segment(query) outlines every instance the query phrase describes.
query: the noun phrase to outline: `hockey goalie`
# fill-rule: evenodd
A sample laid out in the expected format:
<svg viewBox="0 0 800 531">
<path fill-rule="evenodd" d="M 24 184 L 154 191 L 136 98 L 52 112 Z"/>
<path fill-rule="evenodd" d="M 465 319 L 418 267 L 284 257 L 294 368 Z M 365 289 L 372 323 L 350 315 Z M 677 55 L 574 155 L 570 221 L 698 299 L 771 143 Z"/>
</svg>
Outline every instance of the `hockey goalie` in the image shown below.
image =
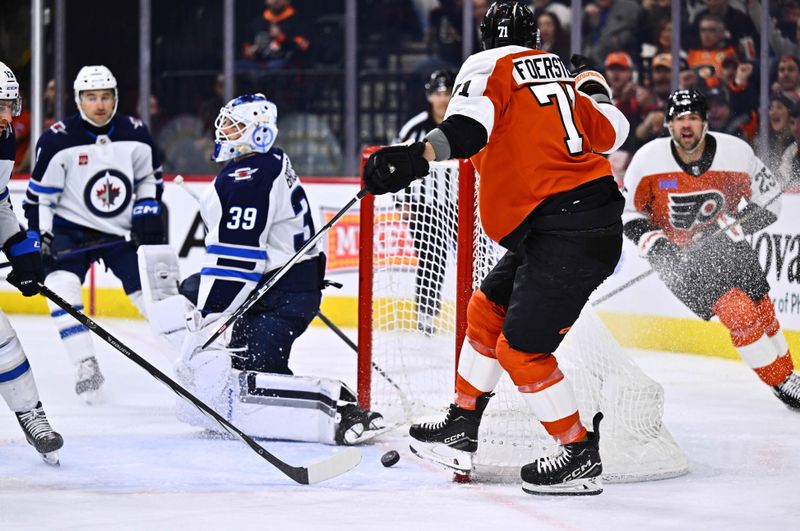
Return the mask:
<svg viewBox="0 0 800 531">
<path fill-rule="evenodd" d="M 366 441 L 385 430 L 382 415 L 358 407 L 354 393 L 343 382 L 325 377 L 295 376 L 288 366 L 292 343 L 301 335 L 319 310 L 326 259 L 319 247 L 309 250 L 279 281 L 222 336 L 206 349 L 200 347 L 245 300 L 250 292 L 283 266 L 315 231 L 308 199 L 286 153 L 272 145 L 277 137 L 277 107 L 260 94 L 247 94 L 234 99 L 221 109 L 217 119 L 215 161 L 227 163 L 199 199 L 201 216 L 207 228 L 205 261 L 202 270 L 181 282 L 176 252 L 166 245 L 140 247 L 138 253 L 145 302 L 153 329 L 181 350 L 175 372 L 180 383 L 248 435 L 255 437 L 351 445 Z M 177 407 L 178 420 L 218 432 L 219 426 L 181 399 Z"/>
</svg>

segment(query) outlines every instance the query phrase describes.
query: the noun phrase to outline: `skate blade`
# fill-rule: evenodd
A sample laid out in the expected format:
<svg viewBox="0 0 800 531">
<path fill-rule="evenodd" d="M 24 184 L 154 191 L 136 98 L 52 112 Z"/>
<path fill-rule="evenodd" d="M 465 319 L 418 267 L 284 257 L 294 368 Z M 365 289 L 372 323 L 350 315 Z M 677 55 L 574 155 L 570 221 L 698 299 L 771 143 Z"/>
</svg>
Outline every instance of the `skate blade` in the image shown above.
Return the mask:
<svg viewBox="0 0 800 531">
<path fill-rule="evenodd" d="M 60 464 L 59 456 L 57 450 L 52 452 L 48 452 L 40 454 L 44 462 L 49 465 L 58 467 Z"/>
<path fill-rule="evenodd" d="M 104 395 L 101 389 L 86 391 L 78 395 L 87 405 L 95 405 L 100 404 L 104 402 Z"/>
<path fill-rule="evenodd" d="M 523 482 L 522 488 L 524 492 L 533 495 L 566 496 L 598 495 L 603 492 L 602 482 L 599 476 L 594 478 L 584 478 L 553 485 L 535 485 L 527 482 Z"/>
<path fill-rule="evenodd" d="M 447 445 L 438 443 L 429 443 L 414 441 L 414 446 L 408 445 L 413 454 L 422 459 L 436 463 L 448 470 L 463 474 L 468 474 L 472 469 L 472 453 L 455 449 Z"/>
</svg>

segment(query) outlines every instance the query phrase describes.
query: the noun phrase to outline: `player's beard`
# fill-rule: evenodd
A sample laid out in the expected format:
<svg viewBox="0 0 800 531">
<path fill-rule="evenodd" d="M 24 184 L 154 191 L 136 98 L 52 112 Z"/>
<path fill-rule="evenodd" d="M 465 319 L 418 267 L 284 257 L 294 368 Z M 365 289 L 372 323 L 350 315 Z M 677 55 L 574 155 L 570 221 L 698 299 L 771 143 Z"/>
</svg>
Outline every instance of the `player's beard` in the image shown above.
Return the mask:
<svg viewBox="0 0 800 531">
<path fill-rule="evenodd" d="M 679 130 L 676 135 L 676 131 L 670 126 L 670 134 L 674 143 L 686 154 L 693 154 L 701 145 L 708 127 L 703 127 L 699 133 L 690 139 L 684 139 Z M 694 133 L 693 129 L 691 133 Z"/>
</svg>

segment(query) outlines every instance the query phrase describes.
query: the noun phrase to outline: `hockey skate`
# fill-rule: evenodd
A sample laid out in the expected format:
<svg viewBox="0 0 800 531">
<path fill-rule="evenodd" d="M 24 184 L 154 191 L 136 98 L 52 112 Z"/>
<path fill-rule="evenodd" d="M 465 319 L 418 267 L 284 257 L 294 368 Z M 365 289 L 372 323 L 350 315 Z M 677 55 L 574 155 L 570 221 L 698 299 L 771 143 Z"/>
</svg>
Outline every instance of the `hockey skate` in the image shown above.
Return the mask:
<svg viewBox="0 0 800 531">
<path fill-rule="evenodd" d="M 89 405 L 97 402 L 101 399 L 100 388 L 104 382 L 104 378 L 101 372 L 96 358 L 92 356 L 81 361 L 77 373 L 77 377 L 75 387 L 76 394 L 85 400 Z"/>
<path fill-rule="evenodd" d="M 795 410 L 800 410 L 800 375 L 794 372 L 791 372 L 784 382 L 777 386 L 772 387 L 773 393 L 789 408 Z"/>
<path fill-rule="evenodd" d="M 588 432 L 586 440 L 559 446 L 558 452 L 554 455 L 540 458 L 522 467 L 521 474 L 524 492 L 535 495 L 596 495 L 603 492 L 601 480 L 602 466 L 599 451 L 599 424 L 603 417 L 602 413 L 597 412 L 593 420 L 593 432 Z"/>
<path fill-rule="evenodd" d="M 335 433 L 335 440 L 338 445 L 355 445 L 363 443 L 383 433 L 389 429 L 385 424 L 383 417 L 380 413 L 375 412 L 364 409 L 353 403 L 348 403 L 338 407 L 338 412 L 341 418 Z"/>
<path fill-rule="evenodd" d="M 466 410 L 452 403 L 444 420 L 433 423 L 413 424 L 409 430 L 409 434 L 414 440 L 409 446 L 411 451 L 420 458 L 432 461 L 460 474 L 469 474 L 472 468 L 472 457 L 478 447 L 478 432 L 481 419 L 484 411 L 492 394 L 483 394 L 476 399 L 476 410 Z"/>
<path fill-rule="evenodd" d="M 63 446 L 63 439 L 60 434 L 54 431 L 49 424 L 40 401 L 34 408 L 27 412 L 15 413 L 17 417 L 18 421 L 24 432 L 27 440 L 41 455 L 43 460 L 49 465 L 56 466 L 60 465 L 57 450 Z"/>
</svg>

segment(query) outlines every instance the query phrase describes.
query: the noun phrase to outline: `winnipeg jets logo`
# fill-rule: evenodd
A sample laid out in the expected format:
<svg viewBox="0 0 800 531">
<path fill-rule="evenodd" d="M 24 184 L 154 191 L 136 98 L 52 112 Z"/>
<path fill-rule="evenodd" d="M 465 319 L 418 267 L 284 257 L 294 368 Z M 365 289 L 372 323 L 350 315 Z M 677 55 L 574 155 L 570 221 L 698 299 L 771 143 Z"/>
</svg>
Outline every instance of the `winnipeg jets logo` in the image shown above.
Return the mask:
<svg viewBox="0 0 800 531">
<path fill-rule="evenodd" d="M 87 181 L 84 191 L 84 202 L 89 211 L 97 216 L 107 218 L 116 216 L 126 209 L 131 200 L 131 183 L 129 178 L 121 172 L 115 169 L 105 169 L 95 174 Z"/>
<path fill-rule="evenodd" d="M 227 175 L 233 177 L 235 181 L 248 180 L 252 178 L 252 175 L 258 171 L 258 168 L 242 167 L 244 168 L 238 168 Z"/>
<path fill-rule="evenodd" d="M 134 129 L 138 129 L 138 128 L 143 126 L 144 125 L 142 121 L 142 120 L 133 117 L 129 117 L 130 121 L 134 128 Z"/>
<path fill-rule="evenodd" d="M 675 228 L 687 230 L 713 219 L 722 209 L 725 203 L 724 195 L 720 192 L 715 190 L 708 190 L 699 192 L 682 194 L 669 194 L 669 218 L 671 223 Z"/>
<path fill-rule="evenodd" d="M 50 131 L 56 134 L 67 134 L 67 131 L 65 126 L 63 122 L 59 121 L 50 126 Z"/>
<path fill-rule="evenodd" d="M 108 178 L 106 176 L 105 182 L 102 183 L 100 187 L 96 189 L 95 194 L 104 207 L 111 208 L 120 194 L 120 190 L 119 186 L 115 186 L 113 182 Z"/>
</svg>

